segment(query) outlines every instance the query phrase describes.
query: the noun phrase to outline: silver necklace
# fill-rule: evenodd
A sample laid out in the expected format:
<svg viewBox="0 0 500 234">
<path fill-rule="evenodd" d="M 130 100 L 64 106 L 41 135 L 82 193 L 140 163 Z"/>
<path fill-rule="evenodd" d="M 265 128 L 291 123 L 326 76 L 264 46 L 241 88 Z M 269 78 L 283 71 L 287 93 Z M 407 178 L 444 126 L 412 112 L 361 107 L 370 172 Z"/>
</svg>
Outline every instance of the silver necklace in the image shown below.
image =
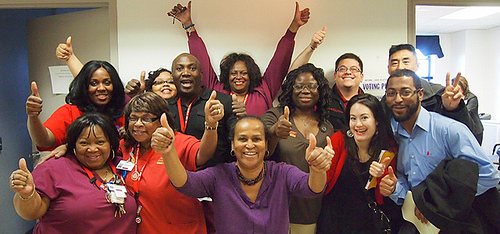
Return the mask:
<svg viewBox="0 0 500 234">
<path fill-rule="evenodd" d="M 306 125 L 307 127 L 307 123 L 310 121 L 309 117 L 307 121 L 303 120 L 301 117 L 297 116 L 296 117 L 302 121 L 305 127 Z"/>
</svg>

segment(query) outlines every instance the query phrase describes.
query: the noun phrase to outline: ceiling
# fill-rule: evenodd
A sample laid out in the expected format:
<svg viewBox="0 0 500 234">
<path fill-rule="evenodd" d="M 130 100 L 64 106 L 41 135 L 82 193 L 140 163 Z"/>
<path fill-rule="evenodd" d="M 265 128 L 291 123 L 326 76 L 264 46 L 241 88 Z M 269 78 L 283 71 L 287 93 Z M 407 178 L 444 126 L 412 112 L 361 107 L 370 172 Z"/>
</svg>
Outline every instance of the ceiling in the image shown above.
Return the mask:
<svg viewBox="0 0 500 234">
<path fill-rule="evenodd" d="M 453 33 L 464 30 L 477 29 L 486 29 L 500 26 L 500 12 L 487 16 L 475 19 L 439 19 L 439 18 L 469 7 L 443 6 L 428 6 L 418 5 L 416 8 L 416 25 L 417 35 L 428 34 Z M 499 9 L 500 7 L 491 7 L 494 8 Z"/>
</svg>

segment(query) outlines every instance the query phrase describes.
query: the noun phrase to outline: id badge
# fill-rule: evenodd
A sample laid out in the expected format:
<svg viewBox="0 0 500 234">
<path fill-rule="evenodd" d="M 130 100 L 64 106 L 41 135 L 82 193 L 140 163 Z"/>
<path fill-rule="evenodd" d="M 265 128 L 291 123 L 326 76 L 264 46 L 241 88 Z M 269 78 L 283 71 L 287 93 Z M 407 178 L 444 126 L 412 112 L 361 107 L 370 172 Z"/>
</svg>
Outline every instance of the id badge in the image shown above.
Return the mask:
<svg viewBox="0 0 500 234">
<path fill-rule="evenodd" d="M 133 167 L 134 169 L 135 164 L 129 161 L 121 160 L 117 166 L 115 167 L 118 169 L 128 171 L 132 171 Z"/>
</svg>

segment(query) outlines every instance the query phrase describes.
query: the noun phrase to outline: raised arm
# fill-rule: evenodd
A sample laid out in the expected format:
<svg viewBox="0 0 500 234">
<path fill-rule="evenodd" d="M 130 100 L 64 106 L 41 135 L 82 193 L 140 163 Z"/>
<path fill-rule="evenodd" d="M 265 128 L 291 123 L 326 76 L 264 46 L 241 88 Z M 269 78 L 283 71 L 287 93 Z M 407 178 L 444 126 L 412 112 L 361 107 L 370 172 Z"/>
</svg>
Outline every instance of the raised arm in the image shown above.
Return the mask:
<svg viewBox="0 0 500 234">
<path fill-rule="evenodd" d="M 80 71 L 82 69 L 83 65 L 74 53 L 73 50 L 71 43 L 71 36 L 69 36 L 66 41 L 66 43 L 60 43 L 56 49 L 56 56 L 58 59 L 66 61 L 67 64 L 74 78 L 75 77 L 76 77 Z"/>
<path fill-rule="evenodd" d="M 310 169 L 308 182 L 310 189 L 316 193 L 321 193 L 325 189 L 326 185 L 327 178 L 326 171 L 328 171 L 332 163 L 332 159 L 335 153 L 332 148 L 332 144 L 330 138 L 326 136 L 327 142 L 327 146 L 323 149 L 319 147 L 316 147 L 316 139 L 312 132 L 309 136 L 309 145 L 306 151 L 305 157 Z"/>
<path fill-rule="evenodd" d="M 176 187 L 180 187 L 184 186 L 187 180 L 187 174 L 185 169 L 179 159 L 176 151 L 174 142 L 175 140 L 175 136 L 174 132 L 168 123 L 167 118 L 165 113 L 161 117 L 161 123 L 162 127 L 157 128 L 155 132 L 153 133 L 151 141 L 151 146 L 157 153 L 161 153 L 164 161 L 164 165 L 170 180 L 172 184 Z"/>
<path fill-rule="evenodd" d="M 24 219 L 29 220 L 33 220 L 41 218 L 46 212 L 50 204 L 50 200 L 46 197 L 41 197 L 39 193 L 35 190 L 35 186 L 32 175 L 27 168 L 26 162 L 24 158 L 19 159 L 19 169 L 13 172 L 10 177 L 10 186 L 11 190 L 15 192 L 13 202 L 16 212 Z"/>
<path fill-rule="evenodd" d="M 205 113 L 205 130 L 203 135 L 201 141 L 196 160 L 196 165 L 201 166 L 205 164 L 209 160 L 213 157 L 216 149 L 218 138 L 217 130 L 218 126 L 218 122 L 223 118 L 224 114 L 224 106 L 220 101 L 215 99 L 217 94 L 216 91 L 212 91 L 211 95 L 208 101 L 206 102 L 204 111 Z"/>
<path fill-rule="evenodd" d="M 188 37 L 188 41 L 189 49 L 190 53 L 196 57 L 200 62 L 202 72 L 203 76 L 202 80 L 202 84 L 207 88 L 221 92 L 223 92 L 223 84 L 219 80 L 211 64 L 210 58 L 208 54 L 208 51 L 202 39 L 198 35 L 194 24 L 191 17 L 191 1 L 189 1 L 186 7 L 180 4 L 176 4 L 168 14 L 168 15 L 175 18 L 180 22 L 182 27 L 186 30 Z"/>
<path fill-rule="evenodd" d="M 309 45 L 299 54 L 290 67 L 289 72 L 303 65 L 308 63 L 314 51 L 323 41 L 326 35 L 326 32 L 327 28 L 323 26 L 323 29 L 316 32 L 314 34 Z"/>
<path fill-rule="evenodd" d="M 293 20 L 284 36 L 279 41 L 275 52 L 262 77 L 262 86 L 266 88 L 265 91 L 269 92 L 268 97 L 271 102 L 276 98 L 282 83 L 285 78 L 290 66 L 292 56 L 295 44 L 294 40 L 296 33 L 300 27 L 307 23 L 310 17 L 310 13 L 308 8 L 300 10 L 298 2 L 296 2 Z"/>
<path fill-rule="evenodd" d="M 55 143 L 55 137 L 53 133 L 47 128 L 43 124 L 39 116 L 42 110 L 43 104 L 42 106 L 43 101 L 39 95 L 37 87 L 36 82 L 31 82 L 31 88 L 32 94 L 28 98 L 26 102 L 26 112 L 28 116 L 27 125 L 28 130 L 31 138 L 35 145 L 48 148 L 53 147 Z"/>
</svg>

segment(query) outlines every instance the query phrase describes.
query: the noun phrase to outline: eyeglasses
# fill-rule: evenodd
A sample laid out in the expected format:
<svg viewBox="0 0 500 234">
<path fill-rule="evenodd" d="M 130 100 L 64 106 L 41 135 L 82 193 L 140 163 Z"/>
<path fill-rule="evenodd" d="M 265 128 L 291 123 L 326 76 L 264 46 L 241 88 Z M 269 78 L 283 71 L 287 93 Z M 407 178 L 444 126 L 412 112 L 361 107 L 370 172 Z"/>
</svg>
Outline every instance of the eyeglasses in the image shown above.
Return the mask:
<svg viewBox="0 0 500 234">
<path fill-rule="evenodd" d="M 342 66 L 338 68 L 337 67 L 336 72 L 346 73 L 348 69 L 351 73 L 357 73 L 361 72 L 361 69 L 357 67 L 352 67 L 348 68 L 344 66 Z"/>
<path fill-rule="evenodd" d="M 129 121 L 130 123 L 134 123 L 135 124 L 140 119 L 143 124 L 150 124 L 154 122 L 159 119 L 161 118 L 157 117 L 140 117 L 142 118 L 134 117 L 129 117 Z"/>
<path fill-rule="evenodd" d="M 401 98 L 408 98 L 412 97 L 415 93 L 417 93 L 422 89 L 418 89 L 413 91 L 408 89 L 406 89 L 399 91 L 399 92 L 391 90 L 392 91 L 386 91 L 385 93 L 387 98 L 395 98 L 397 94 L 399 94 Z"/>
<path fill-rule="evenodd" d="M 153 85 L 158 85 L 169 84 L 173 84 L 175 83 L 171 80 L 164 80 L 162 81 L 155 81 L 154 80 Z"/>
<path fill-rule="evenodd" d="M 305 85 L 295 84 L 297 85 L 293 85 L 293 88 L 298 91 L 301 91 L 305 89 L 306 88 L 310 91 L 315 91 L 317 90 L 319 86 L 318 84 L 313 84 Z"/>
</svg>

